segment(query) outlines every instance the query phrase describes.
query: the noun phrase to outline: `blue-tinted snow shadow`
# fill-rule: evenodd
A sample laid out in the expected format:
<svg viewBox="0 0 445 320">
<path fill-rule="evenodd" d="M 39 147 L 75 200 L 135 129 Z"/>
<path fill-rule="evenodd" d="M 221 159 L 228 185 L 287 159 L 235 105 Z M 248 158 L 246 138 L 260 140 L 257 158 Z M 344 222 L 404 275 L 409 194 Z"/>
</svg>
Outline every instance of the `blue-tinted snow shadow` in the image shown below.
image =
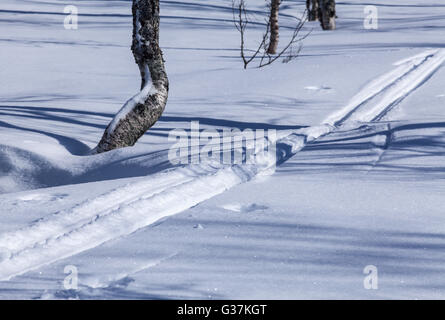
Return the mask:
<svg viewBox="0 0 445 320">
<path fill-rule="evenodd" d="M 93 121 L 78 120 L 74 115 L 81 115 L 107 118 L 111 120 L 114 114 L 110 113 L 105 113 L 57 108 L 26 106 L 0 105 L 0 115 L 12 115 L 18 118 L 40 119 L 45 120 L 59 121 L 65 123 L 96 128 L 105 130 L 104 124 L 98 124 Z M 170 116 L 164 115 L 157 121 L 160 123 L 189 123 L 193 121 L 198 121 L 204 125 L 214 126 L 216 129 L 221 128 L 236 128 L 241 130 L 248 129 L 266 129 L 285 130 L 300 129 L 308 126 L 296 125 L 285 125 L 255 122 L 247 122 L 206 117 L 196 117 Z M 177 128 L 173 127 L 161 128 L 155 125 L 147 131 L 148 136 L 155 131 L 167 132 Z M 13 126 L 5 122 L 1 122 L 0 126 Z M 17 129 L 32 130 L 25 128 L 13 127 Z M 40 133 L 45 134 L 48 132 L 37 130 Z M 167 133 L 161 134 L 157 134 L 167 136 Z M 21 113 L 9 113 L 18 111 Z M 64 114 L 63 116 L 59 114 Z"/>
<path fill-rule="evenodd" d="M 304 223 L 300 221 L 300 210 L 297 206 L 293 215 L 281 221 L 277 214 L 261 213 L 238 213 L 229 212 L 225 215 L 218 214 L 215 218 L 215 208 L 200 208 L 196 210 L 194 221 L 179 215 L 170 219 L 169 223 L 175 225 L 189 225 L 193 223 L 199 223 L 212 230 L 227 230 L 223 232 L 206 233 L 205 250 L 191 253 L 190 262 L 196 264 L 196 273 L 203 272 L 218 274 L 222 273 L 235 275 L 242 274 L 244 270 L 249 269 L 249 285 L 255 288 L 255 281 L 273 283 L 272 287 L 279 287 L 296 289 L 303 286 L 304 277 L 326 285 L 326 290 L 332 290 L 333 279 L 339 284 L 337 290 L 348 289 L 348 281 L 355 278 L 357 282 L 353 286 L 366 295 L 366 290 L 363 290 L 363 268 L 367 265 L 378 265 L 381 284 L 380 293 L 384 295 L 388 293 L 401 297 L 408 293 L 403 290 L 411 290 L 411 294 L 416 293 L 416 285 L 422 285 L 433 294 L 434 288 L 430 285 L 445 285 L 445 280 L 441 277 L 445 271 L 445 257 L 443 253 L 445 246 L 445 235 L 442 233 L 407 231 L 394 227 L 383 230 L 379 227 L 374 228 L 364 223 L 359 227 L 346 227 L 326 224 Z M 201 236 L 191 236 L 186 244 L 193 248 L 203 241 Z M 174 248 L 178 239 L 165 240 Z M 318 287 L 319 293 L 324 295 L 329 292 Z M 239 281 L 239 277 L 232 280 L 229 276 L 226 281 Z M 400 285 L 399 278 L 407 283 Z M 320 215 L 330 215 L 326 211 Z M 227 261 L 235 262 L 228 266 Z M 362 212 L 367 213 L 365 206 Z M 317 286 L 312 287 L 317 291 Z"/>
<path fill-rule="evenodd" d="M 298 154 L 280 168 L 282 175 L 291 172 L 304 174 L 345 173 L 372 173 L 393 179 L 394 175 L 399 177 L 416 179 L 421 176 L 426 179 L 436 178 L 445 179 L 445 132 L 441 129 L 445 128 L 445 122 L 409 123 L 390 122 L 388 123 L 372 123 L 351 131 L 339 131 L 307 144 Z M 434 161 L 428 163 L 429 159 Z"/>
<path fill-rule="evenodd" d="M 85 155 L 90 151 L 90 147 L 78 140 L 65 136 L 58 134 L 52 133 L 47 131 L 16 126 L 0 120 L 0 127 L 15 129 L 41 134 L 48 136 L 57 140 L 59 144 L 65 147 L 67 151 L 73 155 Z M 0 115 L 2 114 L 0 111 Z"/>
<path fill-rule="evenodd" d="M 439 160 L 445 158 L 445 151 L 443 147 L 443 135 L 439 129 L 445 127 L 443 122 L 405 124 L 401 123 L 365 125 L 357 130 L 335 133 L 308 144 L 295 157 L 287 144 L 278 144 L 277 149 L 283 156 L 278 164 L 280 168 L 276 174 L 286 174 L 290 171 L 303 174 L 342 173 L 391 173 L 408 178 L 427 173 L 429 178 L 445 178 L 445 168 Z M 7 147 L 8 152 L 27 159 L 36 164 L 36 169 L 28 171 L 22 169 L 21 175 L 31 175 L 26 180 L 33 181 L 33 185 L 45 187 L 68 184 L 89 182 L 148 175 L 173 167 L 168 158 L 168 150 L 151 152 L 128 153 L 124 150 L 117 150 L 108 157 L 98 156 L 103 158 L 83 172 L 76 174 L 52 164 L 43 157 L 17 148 Z M 49 120 L 98 129 L 98 139 L 105 128 L 105 124 L 97 124 L 97 117 L 104 117 L 107 124 L 114 114 L 70 109 L 3 105 L 0 109 L 0 114 L 32 119 Z M 255 129 L 297 130 L 305 127 L 300 125 L 279 125 L 264 123 L 256 123 L 206 117 L 190 117 L 165 115 L 146 134 L 167 137 L 170 131 L 192 121 L 199 121 L 202 125 L 214 127 L 218 130 L 225 128 Z M 19 127 L 0 120 L 1 127 L 42 134 L 55 139 L 73 155 L 87 155 L 90 149 L 86 144 L 74 138 L 54 133 L 48 130 Z M 416 131 L 423 129 L 435 129 L 436 135 L 409 134 L 401 140 L 393 139 L 395 133 Z M 14 166 L 9 157 L 2 157 L 2 175 L 14 174 Z M 423 157 L 439 159 L 432 165 L 423 165 L 416 160 Z M 390 161 L 382 161 L 387 150 L 393 151 Z M 384 142 L 375 142 L 375 137 L 384 137 Z M 410 160 L 402 165 L 399 160 Z M 86 119 L 77 116 L 82 114 Z M 88 120 L 89 116 L 96 119 Z"/>
<path fill-rule="evenodd" d="M 0 153 L 0 174 L 17 178 L 30 188 L 48 187 L 134 177 L 145 176 L 175 167 L 168 159 L 168 149 L 155 151 L 143 151 L 143 147 L 135 151 L 127 148 L 115 150 L 105 154 L 89 156 L 90 148 L 83 142 L 68 135 L 51 132 L 51 126 L 44 130 L 40 128 L 31 128 L 16 125 L 0 120 L 0 127 L 43 135 L 54 139 L 72 155 L 85 157 L 79 158 L 77 165 L 84 169 L 75 171 L 58 163 L 53 163 L 45 157 L 45 153 L 39 154 L 20 149 L 20 144 L 16 147 L 8 146 L 1 146 Z M 105 124 L 111 120 L 114 114 L 79 110 L 74 110 L 59 108 L 28 106 L 0 105 L 0 115 L 11 116 L 15 118 L 43 120 L 77 126 L 83 131 L 87 128 L 98 129 L 98 140 L 105 129 Z M 248 129 L 274 129 L 278 130 L 291 129 L 299 129 L 305 127 L 298 125 L 277 125 L 265 123 L 256 123 L 222 119 L 202 117 L 163 116 L 156 125 L 149 130 L 146 135 L 167 137 L 170 131 L 193 121 L 198 121 L 203 125 L 213 127 L 217 130 L 222 131 L 226 128 L 243 130 Z M 17 168 L 13 162 L 18 159 L 24 159 L 32 165 L 28 168 Z"/>
<path fill-rule="evenodd" d="M 256 130 L 257 129 L 266 129 L 285 130 L 300 129 L 308 126 L 294 125 L 284 125 L 263 123 L 253 122 L 246 122 L 231 120 L 213 118 L 203 117 L 192 117 L 170 116 L 162 116 L 159 121 L 162 122 L 186 122 L 199 121 L 200 124 L 213 126 L 217 128 L 225 127 L 232 128 L 236 128 L 241 130 L 248 129 Z"/>
</svg>

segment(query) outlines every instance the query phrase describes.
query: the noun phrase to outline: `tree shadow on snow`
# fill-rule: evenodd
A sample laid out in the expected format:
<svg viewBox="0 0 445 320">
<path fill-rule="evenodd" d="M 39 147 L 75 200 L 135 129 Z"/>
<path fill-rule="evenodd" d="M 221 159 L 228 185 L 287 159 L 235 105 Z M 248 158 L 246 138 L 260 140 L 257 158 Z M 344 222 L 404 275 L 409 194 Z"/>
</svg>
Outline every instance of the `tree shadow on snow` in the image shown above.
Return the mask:
<svg viewBox="0 0 445 320">
<path fill-rule="evenodd" d="M 390 123 L 371 123 L 354 130 L 340 130 L 308 144 L 296 155 L 282 166 L 280 170 L 283 174 L 290 171 L 301 173 L 321 174 L 326 173 L 373 173 L 383 175 L 390 173 L 389 178 L 396 176 L 408 178 L 417 178 L 422 175 L 425 179 L 436 178 L 445 179 L 445 122 L 409 123 L 388 122 Z"/>
</svg>

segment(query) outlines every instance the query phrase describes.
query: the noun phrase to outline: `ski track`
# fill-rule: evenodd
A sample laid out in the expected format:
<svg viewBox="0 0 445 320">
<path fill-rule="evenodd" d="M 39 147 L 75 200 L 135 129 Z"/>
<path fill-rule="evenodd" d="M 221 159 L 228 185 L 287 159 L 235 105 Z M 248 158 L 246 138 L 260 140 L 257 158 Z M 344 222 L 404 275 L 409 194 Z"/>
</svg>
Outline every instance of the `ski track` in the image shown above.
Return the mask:
<svg viewBox="0 0 445 320">
<path fill-rule="evenodd" d="M 355 121 L 368 122 L 373 120 L 385 109 L 402 97 L 407 95 L 413 90 L 421 84 L 440 67 L 444 60 L 445 49 L 429 50 L 409 58 L 399 61 L 394 64 L 397 68 L 373 80 L 355 95 L 346 106 L 326 119 L 323 123 L 335 126 L 341 126 L 346 120 L 350 121 L 355 120 Z M 381 99 L 378 107 L 372 108 L 366 112 L 361 107 L 368 106 L 369 102 L 385 92 L 385 97 Z"/>
<path fill-rule="evenodd" d="M 162 218 L 176 214 L 219 194 L 236 185 L 250 180 L 258 174 L 269 174 L 277 164 L 281 163 L 299 151 L 307 144 L 334 131 L 347 123 L 378 121 L 407 96 L 431 77 L 440 67 L 445 60 L 445 49 L 427 51 L 395 63 L 396 68 L 372 81 L 353 97 L 346 106 L 326 119 L 321 125 L 303 129 L 289 133 L 276 140 L 277 148 L 277 158 L 258 158 L 251 164 L 226 166 L 210 164 L 193 165 L 152 175 L 147 180 L 127 185 L 86 201 L 70 209 L 51 214 L 21 229 L 0 235 L 0 256 L 4 258 L 0 263 L 0 280 L 8 280 L 13 277 L 98 246 L 110 240 L 127 235 L 151 224 Z"/>
</svg>

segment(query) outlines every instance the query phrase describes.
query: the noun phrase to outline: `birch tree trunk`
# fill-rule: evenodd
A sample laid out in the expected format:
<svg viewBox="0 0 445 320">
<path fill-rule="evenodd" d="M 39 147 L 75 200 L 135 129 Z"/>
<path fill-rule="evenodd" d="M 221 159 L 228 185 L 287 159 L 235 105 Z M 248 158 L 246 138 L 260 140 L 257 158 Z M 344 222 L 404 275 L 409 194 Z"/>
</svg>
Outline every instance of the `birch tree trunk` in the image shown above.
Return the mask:
<svg viewBox="0 0 445 320">
<path fill-rule="evenodd" d="M 336 15 L 335 6 L 335 0 L 319 0 L 319 4 L 320 10 L 321 13 L 319 18 L 321 23 L 322 29 L 325 30 L 334 30 L 336 27 L 335 19 Z"/>
<path fill-rule="evenodd" d="M 306 5 L 308 13 L 308 21 L 315 21 L 319 20 L 319 16 L 318 18 L 319 13 L 319 9 L 318 0 L 306 0 Z"/>
<path fill-rule="evenodd" d="M 130 146 L 134 145 L 139 138 L 159 119 L 163 112 L 167 101 L 169 84 L 164 64 L 162 52 L 159 46 L 159 0 L 133 0 L 132 10 L 133 18 L 133 39 L 131 48 L 136 62 L 139 68 L 141 77 L 141 91 L 129 100 L 124 105 L 107 127 L 98 145 L 93 151 L 95 153 L 105 152 L 113 149 Z"/>
<path fill-rule="evenodd" d="M 271 0 L 270 25 L 270 40 L 269 45 L 267 51 L 268 54 L 276 54 L 278 46 L 279 36 L 279 27 L 278 22 L 279 8 L 281 0 Z"/>
</svg>

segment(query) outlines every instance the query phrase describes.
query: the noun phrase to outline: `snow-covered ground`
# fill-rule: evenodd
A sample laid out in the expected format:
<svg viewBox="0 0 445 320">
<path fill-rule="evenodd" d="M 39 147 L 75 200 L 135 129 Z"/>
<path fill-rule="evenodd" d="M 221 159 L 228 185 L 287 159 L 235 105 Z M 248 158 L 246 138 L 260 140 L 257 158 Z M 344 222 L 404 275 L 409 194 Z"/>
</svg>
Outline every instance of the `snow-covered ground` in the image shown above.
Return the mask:
<svg viewBox="0 0 445 320">
<path fill-rule="evenodd" d="M 306 23 L 303 33 L 312 30 L 298 59 L 287 64 L 277 63 L 265 68 L 243 70 L 239 54 L 239 36 L 232 23 L 231 0 L 161 1 L 161 41 L 170 82 L 169 100 L 163 118 L 133 147 L 92 156 L 87 153 L 95 146 L 113 116 L 141 85 L 129 47 L 131 40 L 131 0 L 111 1 L 1 0 L 0 17 L 0 298 L 132 298 L 241 298 L 254 299 L 367 298 L 445 298 L 445 84 L 443 31 L 445 27 L 445 5 L 442 0 L 337 1 L 337 31 L 323 33 L 317 23 Z M 199 121 L 200 129 L 277 129 L 278 166 L 271 175 L 271 161 L 258 161 L 248 165 L 172 165 L 167 154 L 174 143 L 167 138 L 172 129 L 190 130 L 190 121 Z M 291 35 L 291 16 L 301 16 L 306 1 L 284 0 L 281 12 L 281 42 Z M 377 5 L 380 27 L 375 31 L 363 28 L 364 6 Z M 65 5 L 73 4 L 79 8 L 79 29 L 64 30 Z M 371 265 L 378 267 L 378 290 L 364 289 L 364 267 Z M 67 290 L 63 283 L 73 265 L 78 273 L 78 289 Z M 252 46 L 261 35 L 263 25 L 252 25 L 248 35 Z M 247 5 L 253 10 L 264 11 L 264 0 L 250 0 Z"/>
</svg>

